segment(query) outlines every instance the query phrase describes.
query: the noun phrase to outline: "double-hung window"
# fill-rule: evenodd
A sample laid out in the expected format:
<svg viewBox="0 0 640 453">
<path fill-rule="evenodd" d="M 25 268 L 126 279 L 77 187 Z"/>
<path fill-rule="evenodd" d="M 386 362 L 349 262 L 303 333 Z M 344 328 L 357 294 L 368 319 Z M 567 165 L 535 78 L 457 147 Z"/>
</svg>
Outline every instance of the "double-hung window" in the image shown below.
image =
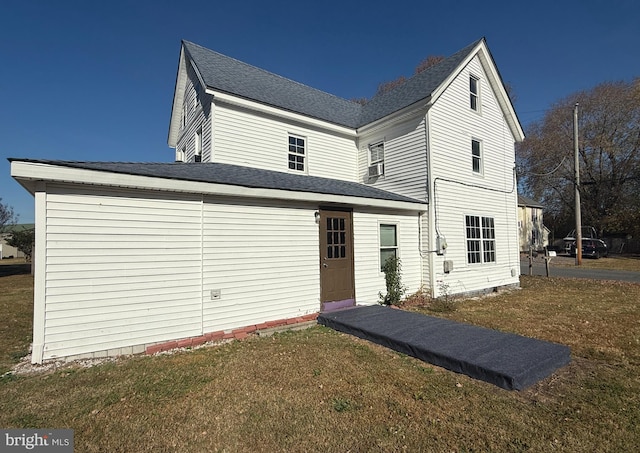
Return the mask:
<svg viewBox="0 0 640 453">
<path fill-rule="evenodd" d="M 380 176 L 384 174 L 384 142 L 381 142 L 369 145 L 369 154 L 370 162 L 368 174 L 369 177 L 375 177 Z"/>
<path fill-rule="evenodd" d="M 398 258 L 397 226 L 395 224 L 380 224 L 380 265 L 381 271 L 388 258 Z"/>
<path fill-rule="evenodd" d="M 289 135 L 288 142 L 289 145 L 288 150 L 288 166 L 289 170 L 304 172 L 306 171 L 305 167 L 306 147 L 306 139 L 303 137 L 293 135 Z"/>
<path fill-rule="evenodd" d="M 481 147 L 481 142 L 472 138 L 471 144 L 472 156 L 472 169 L 474 173 L 481 174 L 483 173 L 482 150 Z"/>
<path fill-rule="evenodd" d="M 195 138 L 195 146 L 194 161 L 197 162 L 201 162 L 202 160 L 202 145 L 203 147 L 202 138 L 202 128 L 200 128 L 196 131 Z"/>
<path fill-rule="evenodd" d="M 467 252 L 467 260 L 468 264 L 488 263 L 496 261 L 495 231 L 494 220 L 492 217 L 486 217 L 467 215 L 465 218 L 466 234 Z"/>
<path fill-rule="evenodd" d="M 475 111 L 479 111 L 479 79 L 471 75 L 469 80 L 470 84 L 470 108 Z"/>
</svg>

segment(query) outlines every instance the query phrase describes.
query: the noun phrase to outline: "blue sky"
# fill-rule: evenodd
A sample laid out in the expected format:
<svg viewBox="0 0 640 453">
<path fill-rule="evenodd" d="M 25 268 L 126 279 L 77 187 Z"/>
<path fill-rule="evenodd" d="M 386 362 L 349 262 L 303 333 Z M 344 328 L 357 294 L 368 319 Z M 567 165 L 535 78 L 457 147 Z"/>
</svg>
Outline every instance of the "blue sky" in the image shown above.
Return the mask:
<svg viewBox="0 0 640 453">
<path fill-rule="evenodd" d="M 415 66 L 428 55 L 450 55 L 484 35 L 504 80 L 512 85 L 517 97 L 515 108 L 524 127 L 541 116 L 553 103 L 570 94 L 605 81 L 629 80 L 640 75 L 640 7 L 638 0 L 490 1 L 338 1 L 306 2 L 302 0 L 237 1 L 77 1 L 5 1 L 0 7 L 0 195 L 3 203 L 13 206 L 23 224 L 34 222 L 33 197 L 11 178 L 7 157 L 111 161 L 172 161 L 175 155 L 166 142 L 181 39 L 185 39 L 316 88 L 347 98 L 372 97 L 379 83 L 411 74 Z"/>
</svg>

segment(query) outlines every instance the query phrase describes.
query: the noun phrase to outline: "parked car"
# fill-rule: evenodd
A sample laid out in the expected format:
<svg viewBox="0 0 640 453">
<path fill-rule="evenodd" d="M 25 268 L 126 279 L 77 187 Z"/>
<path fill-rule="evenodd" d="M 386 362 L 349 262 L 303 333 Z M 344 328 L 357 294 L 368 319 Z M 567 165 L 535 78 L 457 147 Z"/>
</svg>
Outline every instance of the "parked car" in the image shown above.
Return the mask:
<svg viewBox="0 0 640 453">
<path fill-rule="evenodd" d="M 582 257 L 591 257 L 596 259 L 608 256 L 608 249 L 606 243 L 602 240 L 590 238 L 582 239 Z M 570 247 L 569 253 L 572 257 L 576 255 L 576 242 L 574 241 Z"/>
</svg>

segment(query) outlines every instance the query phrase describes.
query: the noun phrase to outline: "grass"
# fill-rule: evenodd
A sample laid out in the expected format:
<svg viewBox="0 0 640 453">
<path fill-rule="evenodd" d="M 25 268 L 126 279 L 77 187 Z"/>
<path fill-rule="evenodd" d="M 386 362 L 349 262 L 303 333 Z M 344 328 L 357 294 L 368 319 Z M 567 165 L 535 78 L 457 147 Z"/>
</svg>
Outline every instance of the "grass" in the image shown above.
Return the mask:
<svg viewBox="0 0 640 453">
<path fill-rule="evenodd" d="M 511 392 L 438 368 L 367 342 L 320 327 L 285 333 L 168 355 L 134 357 L 87 368 L 73 366 L 42 374 L 5 376 L 0 383 L 0 427 L 74 428 L 76 451 L 144 452 L 149 451 L 228 452 L 245 451 L 380 451 L 635 451 L 640 439 L 640 285 L 620 283 L 522 277 L 522 289 L 488 298 L 460 301 L 455 312 L 437 314 L 444 317 L 567 344 L 572 348 L 572 363 L 553 376 L 521 392 Z M 0 277 L 3 319 L 20 320 L 30 309 L 30 276 Z M 12 320 L 0 333 L 2 364 L 12 363 L 11 353 L 23 349 L 30 324 Z"/>
</svg>

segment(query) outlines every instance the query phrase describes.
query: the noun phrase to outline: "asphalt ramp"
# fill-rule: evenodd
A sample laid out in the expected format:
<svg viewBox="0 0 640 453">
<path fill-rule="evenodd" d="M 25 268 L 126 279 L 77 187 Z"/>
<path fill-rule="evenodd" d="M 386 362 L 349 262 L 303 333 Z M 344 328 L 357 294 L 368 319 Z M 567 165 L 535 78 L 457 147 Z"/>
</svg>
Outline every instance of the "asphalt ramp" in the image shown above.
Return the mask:
<svg viewBox="0 0 640 453">
<path fill-rule="evenodd" d="M 564 345 L 471 325 L 379 305 L 372 305 L 319 314 L 318 323 L 331 328 L 378 344 L 419 359 L 425 362 L 490 383 L 507 390 L 521 390 L 547 377 L 570 362 L 570 348 Z"/>
</svg>

